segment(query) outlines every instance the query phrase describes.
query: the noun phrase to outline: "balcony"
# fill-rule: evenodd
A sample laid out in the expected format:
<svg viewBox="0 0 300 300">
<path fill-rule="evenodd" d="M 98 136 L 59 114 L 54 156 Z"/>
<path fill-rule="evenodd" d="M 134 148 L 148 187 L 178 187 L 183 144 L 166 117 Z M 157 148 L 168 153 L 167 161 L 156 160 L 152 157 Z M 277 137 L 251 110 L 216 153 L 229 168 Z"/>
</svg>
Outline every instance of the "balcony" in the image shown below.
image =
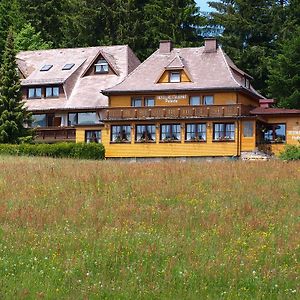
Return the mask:
<svg viewBox="0 0 300 300">
<path fill-rule="evenodd" d="M 76 138 L 76 129 L 72 127 L 37 127 L 39 128 L 35 128 L 35 135 L 36 133 L 35 141 L 42 142 L 52 143 L 55 142 L 75 142 Z"/>
<path fill-rule="evenodd" d="M 232 117 L 236 117 L 244 115 L 249 115 L 249 111 L 254 108 L 253 107 L 240 104 L 232 104 L 228 105 L 212 105 L 190 106 L 172 106 L 144 107 L 122 107 L 110 108 L 105 111 L 103 121 L 132 120 L 140 120 L 163 119 L 182 119 L 205 118 L 213 118 Z"/>
</svg>

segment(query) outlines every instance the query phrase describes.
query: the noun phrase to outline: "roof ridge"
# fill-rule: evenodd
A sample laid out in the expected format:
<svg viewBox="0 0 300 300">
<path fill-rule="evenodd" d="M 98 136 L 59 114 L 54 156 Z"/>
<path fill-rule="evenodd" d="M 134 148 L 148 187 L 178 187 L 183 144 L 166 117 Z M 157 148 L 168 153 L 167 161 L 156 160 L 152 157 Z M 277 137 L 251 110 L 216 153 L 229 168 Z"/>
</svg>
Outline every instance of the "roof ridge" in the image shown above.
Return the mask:
<svg viewBox="0 0 300 300">
<path fill-rule="evenodd" d="M 126 44 L 121 44 L 119 45 L 110 45 L 100 46 L 102 45 L 96 46 L 82 47 L 78 47 L 60 48 L 43 49 L 33 50 L 29 50 L 19 51 L 16 56 L 21 53 L 40 52 L 46 52 L 64 50 L 74 50 L 89 49 L 106 48 L 123 47 L 129 46 Z"/>
</svg>

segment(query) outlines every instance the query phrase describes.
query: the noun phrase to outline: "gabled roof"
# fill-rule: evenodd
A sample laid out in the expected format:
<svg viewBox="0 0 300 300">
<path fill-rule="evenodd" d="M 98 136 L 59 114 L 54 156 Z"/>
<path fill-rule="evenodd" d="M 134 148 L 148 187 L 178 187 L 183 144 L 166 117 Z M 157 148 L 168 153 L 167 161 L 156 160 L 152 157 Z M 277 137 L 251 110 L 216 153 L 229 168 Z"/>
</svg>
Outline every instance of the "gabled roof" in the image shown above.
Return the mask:
<svg viewBox="0 0 300 300">
<path fill-rule="evenodd" d="M 251 85 L 249 89 L 244 86 L 244 82 L 241 77 L 247 74 L 244 73 L 237 76 L 233 69 L 235 67 L 238 74 L 239 69 L 234 65 L 232 61 L 227 59 L 224 52 L 220 47 L 214 52 L 206 52 L 204 47 L 196 48 L 175 48 L 169 53 L 162 53 L 158 50 L 155 52 L 138 67 L 123 81 L 119 84 L 111 88 L 105 90 L 104 93 L 108 95 L 113 94 L 137 93 L 166 92 L 221 90 L 240 90 L 252 95 L 254 98 L 265 98 L 257 92 Z M 184 65 L 184 68 L 188 71 L 192 78 L 192 82 L 178 83 L 157 83 L 157 79 L 166 67 L 171 65 L 171 67 Z"/>
<path fill-rule="evenodd" d="M 185 67 L 184 63 L 182 59 L 179 55 L 177 55 L 166 65 L 165 69 L 167 70 L 176 69 L 183 69 Z"/>
<path fill-rule="evenodd" d="M 51 99 L 31 99 L 26 101 L 26 105 L 29 110 L 34 111 L 62 109 L 84 109 L 88 108 L 93 109 L 108 106 L 108 98 L 101 93 L 101 90 L 109 88 L 119 83 L 134 69 L 141 63 L 138 59 L 127 45 L 119 46 L 92 47 L 84 48 L 54 49 L 46 50 L 28 51 L 20 52 L 17 56 L 17 62 L 20 69 L 25 78 L 21 80 L 21 86 L 36 86 L 56 84 L 62 84 L 67 98 Z M 83 76 L 88 68 L 99 55 L 100 53 L 107 61 L 116 74 L 107 74 Z M 54 65 L 49 71 L 41 72 L 40 69 L 45 65 Z M 75 64 L 70 70 L 61 70 L 67 64 Z"/>
</svg>

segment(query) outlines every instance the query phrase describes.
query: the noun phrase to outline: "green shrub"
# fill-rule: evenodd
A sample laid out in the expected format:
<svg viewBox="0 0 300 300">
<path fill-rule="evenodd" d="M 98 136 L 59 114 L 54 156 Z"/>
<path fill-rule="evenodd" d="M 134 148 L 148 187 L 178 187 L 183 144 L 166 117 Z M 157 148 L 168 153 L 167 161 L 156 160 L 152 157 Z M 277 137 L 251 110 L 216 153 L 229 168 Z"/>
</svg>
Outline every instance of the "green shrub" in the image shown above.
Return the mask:
<svg viewBox="0 0 300 300">
<path fill-rule="evenodd" d="M 284 151 L 280 153 L 280 158 L 284 160 L 300 160 L 300 145 L 286 145 Z"/>
<path fill-rule="evenodd" d="M 4 144 L 0 144 L 0 154 L 5 155 L 35 156 L 42 156 L 58 158 L 67 158 L 88 159 L 92 159 L 99 160 L 104 159 L 105 155 L 105 150 L 103 145 L 101 144 L 92 143 L 88 144 L 84 143 L 57 143 L 53 144 L 24 144 L 16 145 Z"/>
</svg>

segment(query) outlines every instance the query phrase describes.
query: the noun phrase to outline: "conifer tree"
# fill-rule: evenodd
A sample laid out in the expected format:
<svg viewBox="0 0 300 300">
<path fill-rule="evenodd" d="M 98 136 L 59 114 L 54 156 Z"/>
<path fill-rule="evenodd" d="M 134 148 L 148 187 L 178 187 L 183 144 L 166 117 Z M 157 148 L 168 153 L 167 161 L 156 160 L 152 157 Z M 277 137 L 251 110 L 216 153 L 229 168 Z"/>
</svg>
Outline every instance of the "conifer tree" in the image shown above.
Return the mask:
<svg viewBox="0 0 300 300">
<path fill-rule="evenodd" d="M 208 4 L 216 10 L 211 14 L 213 24 L 223 27 L 223 32 L 220 39 L 225 51 L 237 64 L 241 69 L 247 72 L 254 77 L 254 85 L 261 93 L 266 94 L 267 90 L 266 80 L 268 76 L 268 72 L 267 65 L 268 59 L 276 54 L 276 41 L 278 37 L 285 18 L 285 2 L 274 0 L 220 0 L 218 1 L 210 1 Z"/>
<path fill-rule="evenodd" d="M 22 101 L 22 96 L 20 82 L 16 60 L 14 45 L 13 31 L 10 28 L 8 35 L 4 53 L 3 56 L 3 63 L 0 70 L 0 143 L 19 143 L 23 141 L 28 141 L 31 137 L 28 130 L 24 127 L 24 123 L 28 122 L 31 116 L 27 112 Z"/>
<path fill-rule="evenodd" d="M 300 109 L 300 25 L 295 31 L 291 39 L 285 40 L 279 44 L 281 50 L 279 54 L 272 60 L 270 64 L 269 69 L 270 74 L 268 82 L 270 95 L 271 96 L 278 100 L 278 105 L 282 107 L 291 108 L 295 108 Z"/>
</svg>

